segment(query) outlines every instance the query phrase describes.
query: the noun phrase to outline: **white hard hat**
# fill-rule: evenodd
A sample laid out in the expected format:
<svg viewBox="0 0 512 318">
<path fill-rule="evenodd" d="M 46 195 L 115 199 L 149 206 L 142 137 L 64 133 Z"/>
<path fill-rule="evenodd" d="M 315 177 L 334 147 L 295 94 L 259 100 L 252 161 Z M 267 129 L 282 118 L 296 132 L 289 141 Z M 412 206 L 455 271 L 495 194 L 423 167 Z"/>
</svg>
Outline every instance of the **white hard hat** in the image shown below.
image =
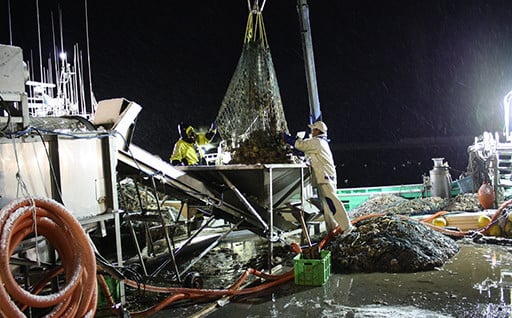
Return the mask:
<svg viewBox="0 0 512 318">
<path fill-rule="evenodd" d="M 328 128 L 326 124 L 322 121 L 317 121 L 312 124 L 310 124 L 307 126 L 311 129 L 317 129 L 325 133 L 327 133 Z"/>
</svg>

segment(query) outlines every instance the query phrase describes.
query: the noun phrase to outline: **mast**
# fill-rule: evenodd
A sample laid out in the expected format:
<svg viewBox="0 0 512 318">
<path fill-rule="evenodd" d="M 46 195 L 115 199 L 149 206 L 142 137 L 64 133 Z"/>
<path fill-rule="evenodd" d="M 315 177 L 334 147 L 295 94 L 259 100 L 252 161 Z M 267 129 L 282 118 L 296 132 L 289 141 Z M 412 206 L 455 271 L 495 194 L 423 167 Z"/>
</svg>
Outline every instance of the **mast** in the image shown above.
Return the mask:
<svg viewBox="0 0 512 318">
<path fill-rule="evenodd" d="M 297 0 L 297 9 L 299 16 L 304 59 L 308 92 L 310 112 L 310 124 L 318 120 L 322 120 L 322 114 L 320 109 L 320 105 L 317 84 L 312 41 L 311 30 L 309 19 L 309 10 L 307 0 Z"/>
<path fill-rule="evenodd" d="M 91 107 L 91 114 L 94 114 L 95 109 L 93 92 L 92 81 L 91 71 L 90 50 L 89 32 L 88 15 L 88 11 L 87 0 L 85 0 L 85 12 L 86 34 L 87 56 L 87 63 L 89 82 L 90 103 Z"/>
<path fill-rule="evenodd" d="M 42 61 L 41 36 L 40 23 L 39 4 L 39 0 L 36 0 L 36 4 L 37 22 L 38 40 L 39 48 L 40 76 L 40 81 L 43 81 L 43 65 Z"/>
<path fill-rule="evenodd" d="M 12 28 L 11 10 L 11 4 L 10 0 L 8 0 L 8 15 L 9 33 L 10 44 L 12 47 L 13 43 Z"/>
<path fill-rule="evenodd" d="M 511 141 L 512 137 L 510 134 L 510 106 L 512 99 L 512 90 L 505 95 L 503 104 L 504 106 L 504 113 L 505 133 L 506 141 Z"/>
<path fill-rule="evenodd" d="M 55 82 L 56 84 L 58 80 L 59 64 L 58 57 L 59 57 L 57 44 L 56 40 L 55 25 L 53 10 L 51 13 L 52 35 L 53 45 L 53 62 L 55 73 Z M 54 97 L 53 90 L 51 96 Z M 52 77 L 52 82 L 54 82 Z"/>
<path fill-rule="evenodd" d="M 62 12 L 60 5 L 59 3 L 58 10 L 59 17 L 60 37 L 61 50 L 60 54 L 65 53 L 64 49 L 63 32 Z"/>
</svg>

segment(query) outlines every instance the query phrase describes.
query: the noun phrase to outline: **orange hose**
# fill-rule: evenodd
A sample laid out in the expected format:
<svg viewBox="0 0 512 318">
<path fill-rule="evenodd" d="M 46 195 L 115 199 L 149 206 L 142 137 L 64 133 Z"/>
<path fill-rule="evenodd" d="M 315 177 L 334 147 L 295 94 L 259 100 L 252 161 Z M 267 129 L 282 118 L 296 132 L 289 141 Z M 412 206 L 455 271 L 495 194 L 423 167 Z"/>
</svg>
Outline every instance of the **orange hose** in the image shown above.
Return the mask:
<svg viewBox="0 0 512 318">
<path fill-rule="evenodd" d="M 242 295 L 259 292 L 277 285 L 281 284 L 294 278 L 294 269 L 280 275 L 272 275 L 260 272 L 249 267 L 228 289 L 197 289 L 173 287 L 164 287 L 148 285 L 143 285 L 144 289 L 151 292 L 164 293 L 170 293 L 171 295 L 158 304 L 146 310 L 132 313 L 130 314 L 134 317 L 146 317 L 153 314 L 179 300 L 186 299 L 198 299 L 202 298 L 215 299 L 224 296 Z M 468 232 L 455 231 L 447 229 L 430 224 L 431 219 L 447 214 L 447 211 L 440 211 L 428 217 L 418 221 L 424 223 L 431 228 L 437 231 L 454 236 L 466 236 Z M 257 286 L 240 290 L 239 288 L 248 277 L 251 274 L 270 281 Z M 341 233 L 340 229 L 336 228 L 325 236 L 319 244 L 319 250 L 328 244 L 328 242 Z M 354 224 L 362 220 L 387 215 L 384 213 L 377 213 L 373 214 L 365 215 L 353 220 L 351 223 Z M 128 279 L 124 279 L 125 285 L 135 288 L 141 286 L 136 282 Z M 493 218 L 496 219 L 498 214 L 507 206 L 512 203 L 512 199 L 501 206 Z M 400 217 L 411 219 L 405 216 Z"/>
<path fill-rule="evenodd" d="M 291 272 L 293 279 L 293 270 L 279 275 L 262 274 L 262 273 L 253 269 L 247 269 L 235 283 L 226 289 L 199 289 L 179 287 L 165 287 L 142 284 L 142 285 L 132 280 L 128 279 L 124 280 L 125 284 L 133 288 L 138 288 L 141 286 L 145 291 L 160 293 L 179 293 L 206 296 L 217 296 L 232 295 L 236 293 L 246 293 L 245 290 L 252 290 L 250 289 L 238 290 L 239 286 L 245 281 L 249 273 L 259 277 L 267 277 L 270 282 L 257 286 L 263 290 L 272 283 L 276 281 L 286 281 L 289 277 Z"/>
<path fill-rule="evenodd" d="M 319 243 L 318 246 L 319 250 L 321 250 L 334 238 L 338 235 L 343 233 L 343 231 L 341 231 L 341 227 L 338 226 L 333 230 L 326 235 Z M 385 214 L 372 214 L 370 215 L 365 215 L 351 221 L 352 225 L 364 219 L 380 216 Z"/>
<path fill-rule="evenodd" d="M 228 289 L 200 289 L 168 287 L 163 287 L 148 285 L 143 285 L 143 288 L 148 291 L 160 293 L 171 293 L 171 295 L 156 305 L 145 310 L 137 312 L 130 313 L 131 316 L 136 317 L 146 317 L 151 315 L 179 300 L 186 299 L 216 299 L 225 296 L 241 295 L 259 292 L 278 285 L 290 280 L 294 278 L 294 273 L 293 269 L 285 273 L 278 275 L 274 275 L 263 273 L 249 267 Z M 252 275 L 269 280 L 269 281 L 257 286 L 243 289 L 239 289 L 242 284 L 250 275 Z M 140 286 L 137 282 L 127 279 L 124 280 L 126 286 L 137 288 Z"/>
<path fill-rule="evenodd" d="M 11 203 L 0 210 L 0 278 L 3 284 L 0 285 L 0 313 L 7 317 L 24 317 L 23 313 L 14 302 L 15 301 L 23 308 L 29 307 L 48 308 L 54 307 L 47 317 L 76 317 L 93 316 L 96 310 L 97 295 L 96 264 L 94 253 L 87 236 L 78 221 L 62 205 L 48 198 L 34 198 L 33 200 L 21 199 Z M 35 234 L 37 229 L 37 234 L 44 236 L 57 251 L 62 265 L 40 281 L 32 291 L 28 291 L 18 285 L 12 274 L 10 266 L 10 258 L 17 246 L 30 235 Z M 56 293 L 42 296 L 37 295 L 51 279 L 61 271 L 65 274 L 66 282 L 62 289 Z"/>
<path fill-rule="evenodd" d="M 97 276 L 98 283 L 105 296 L 110 309 L 111 313 L 117 316 L 119 315 L 119 311 L 114 308 L 115 304 L 114 297 L 113 299 L 112 294 L 106 281 L 104 276 L 103 275 L 98 273 Z"/>
<path fill-rule="evenodd" d="M 176 295 L 172 295 L 164 300 L 158 304 L 150 308 L 143 311 L 136 312 L 130 313 L 131 318 L 132 317 L 148 317 L 163 309 L 171 304 L 176 301 L 183 299 L 185 299 L 187 295 L 185 294 L 174 294 Z"/>
<path fill-rule="evenodd" d="M 444 211 L 439 211 L 434 214 L 429 216 L 425 218 L 420 220 L 422 222 L 430 222 L 436 218 L 440 216 L 442 216 L 448 213 L 449 212 L 442 210 Z"/>
</svg>

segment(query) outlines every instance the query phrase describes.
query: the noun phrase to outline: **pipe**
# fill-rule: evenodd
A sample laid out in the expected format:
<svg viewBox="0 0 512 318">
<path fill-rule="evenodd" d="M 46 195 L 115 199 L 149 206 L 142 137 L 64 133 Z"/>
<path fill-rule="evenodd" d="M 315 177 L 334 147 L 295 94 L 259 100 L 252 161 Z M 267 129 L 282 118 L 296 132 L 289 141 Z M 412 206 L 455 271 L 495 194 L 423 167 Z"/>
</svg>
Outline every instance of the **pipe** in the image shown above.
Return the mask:
<svg viewBox="0 0 512 318">
<path fill-rule="evenodd" d="M 269 231 L 269 227 L 257 212 L 254 208 L 233 183 L 222 173 L 220 173 L 220 174 L 224 181 L 231 190 L 235 193 L 238 198 L 248 209 L 260 223 L 264 227 L 265 231 Z"/>
<path fill-rule="evenodd" d="M 318 92 L 314 57 L 310 23 L 309 18 L 309 10 L 307 0 L 297 0 L 297 9 L 299 16 L 299 20 L 305 66 L 310 110 L 310 123 L 320 120 L 322 120 L 322 114 L 320 109 L 320 105 Z"/>
</svg>

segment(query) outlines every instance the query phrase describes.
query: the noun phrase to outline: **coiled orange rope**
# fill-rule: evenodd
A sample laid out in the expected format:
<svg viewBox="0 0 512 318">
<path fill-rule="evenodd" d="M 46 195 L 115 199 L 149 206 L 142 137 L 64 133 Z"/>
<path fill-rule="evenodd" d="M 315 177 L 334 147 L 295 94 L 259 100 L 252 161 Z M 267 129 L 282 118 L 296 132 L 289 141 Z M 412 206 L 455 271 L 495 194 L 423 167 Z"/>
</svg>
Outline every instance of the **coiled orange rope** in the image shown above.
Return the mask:
<svg viewBox="0 0 512 318">
<path fill-rule="evenodd" d="M 97 297 L 96 263 L 94 253 L 87 236 L 82 227 L 74 217 L 60 204 L 48 198 L 34 198 L 15 201 L 0 210 L 0 281 L 0 313 L 6 317 L 25 317 L 23 311 L 17 306 L 15 302 L 19 303 L 21 308 L 31 307 L 40 308 L 53 308 L 47 317 L 93 317 L 96 311 Z M 61 267 L 53 271 L 35 287 L 33 293 L 19 286 L 13 276 L 10 266 L 10 259 L 17 246 L 25 239 L 32 234 L 43 235 L 57 251 L 61 262 Z M 61 272 L 64 273 L 66 282 L 62 289 L 56 293 L 45 295 L 37 295 L 49 281 Z"/>
</svg>

